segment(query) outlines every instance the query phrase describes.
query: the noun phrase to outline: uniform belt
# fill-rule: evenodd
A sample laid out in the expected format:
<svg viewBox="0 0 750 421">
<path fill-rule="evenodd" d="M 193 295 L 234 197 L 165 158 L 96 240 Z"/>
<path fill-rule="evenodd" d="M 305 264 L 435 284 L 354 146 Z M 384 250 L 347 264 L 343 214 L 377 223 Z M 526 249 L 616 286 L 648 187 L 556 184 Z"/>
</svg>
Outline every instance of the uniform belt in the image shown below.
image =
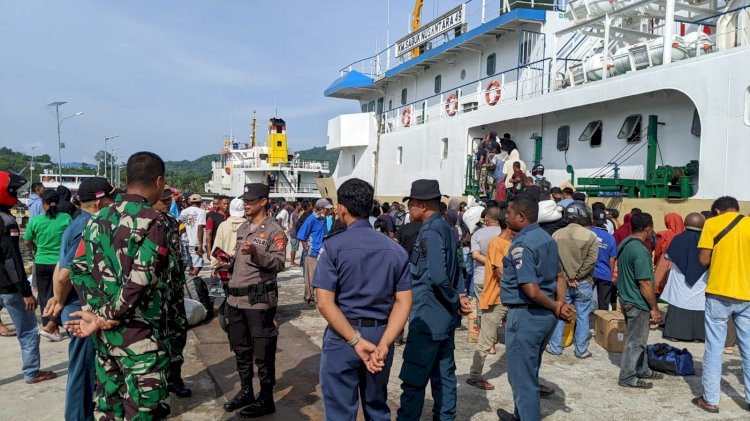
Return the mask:
<svg viewBox="0 0 750 421">
<path fill-rule="evenodd" d="M 273 282 L 269 283 L 259 284 L 254 284 L 246 287 L 236 288 L 228 288 L 228 294 L 232 296 L 246 296 L 266 293 L 277 289 L 277 282 Z"/>
<path fill-rule="evenodd" d="M 383 320 L 364 318 L 357 318 L 353 319 L 347 319 L 352 326 L 367 327 L 374 327 L 383 326 L 387 324 L 387 320 Z"/>
<path fill-rule="evenodd" d="M 547 308 L 541 305 L 535 304 L 506 304 L 504 305 L 510 309 L 516 308 L 537 309 L 547 309 Z"/>
</svg>

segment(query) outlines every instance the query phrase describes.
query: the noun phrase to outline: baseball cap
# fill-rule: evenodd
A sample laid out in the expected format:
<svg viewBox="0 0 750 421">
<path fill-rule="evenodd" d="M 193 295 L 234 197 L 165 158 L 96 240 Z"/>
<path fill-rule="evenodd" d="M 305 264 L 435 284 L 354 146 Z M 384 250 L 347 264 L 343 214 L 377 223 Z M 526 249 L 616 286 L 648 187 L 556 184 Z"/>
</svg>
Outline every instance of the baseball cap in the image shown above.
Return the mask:
<svg viewBox="0 0 750 421">
<path fill-rule="evenodd" d="M 79 200 L 82 202 L 88 202 L 105 197 L 110 198 L 114 198 L 116 193 L 115 189 L 105 177 L 91 177 L 83 180 L 79 186 L 78 193 Z"/>
<path fill-rule="evenodd" d="M 316 209 L 332 209 L 333 205 L 325 199 L 321 198 L 316 201 L 315 206 Z"/>
<path fill-rule="evenodd" d="M 244 192 L 239 199 L 251 201 L 261 198 L 268 198 L 270 191 L 269 187 L 265 184 L 259 183 L 249 183 L 244 185 Z"/>
<path fill-rule="evenodd" d="M 234 198 L 230 203 L 229 208 L 229 212 L 230 216 L 235 217 L 244 217 L 244 201 L 240 198 Z"/>
<path fill-rule="evenodd" d="M 166 188 L 163 192 L 161 198 L 161 200 L 165 200 L 173 198 L 172 197 L 173 192 L 172 189 L 168 188 Z"/>
<path fill-rule="evenodd" d="M 192 194 L 188 199 L 188 203 L 199 203 L 202 201 L 202 197 L 200 195 L 196 194 Z"/>
</svg>

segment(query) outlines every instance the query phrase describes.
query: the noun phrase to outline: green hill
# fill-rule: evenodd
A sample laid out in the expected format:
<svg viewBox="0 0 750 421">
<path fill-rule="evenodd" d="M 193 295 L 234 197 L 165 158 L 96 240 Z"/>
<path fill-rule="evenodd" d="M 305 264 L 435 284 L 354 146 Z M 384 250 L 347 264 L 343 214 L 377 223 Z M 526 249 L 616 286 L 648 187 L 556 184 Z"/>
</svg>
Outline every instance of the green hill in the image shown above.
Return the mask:
<svg viewBox="0 0 750 421">
<path fill-rule="evenodd" d="M 7 170 L 15 172 L 19 172 L 26 168 L 27 164 L 31 162 L 31 156 L 20 152 L 13 151 L 12 149 L 5 147 L 0 147 L 0 169 Z M 34 156 L 34 163 L 51 163 L 51 159 L 49 155 L 45 154 L 44 155 Z"/>
<path fill-rule="evenodd" d="M 331 174 L 333 171 L 336 167 L 339 154 L 339 151 L 329 151 L 324 147 L 316 147 L 309 149 L 295 152 L 299 154 L 301 160 L 324 161 L 329 161 L 329 170 Z"/>
</svg>

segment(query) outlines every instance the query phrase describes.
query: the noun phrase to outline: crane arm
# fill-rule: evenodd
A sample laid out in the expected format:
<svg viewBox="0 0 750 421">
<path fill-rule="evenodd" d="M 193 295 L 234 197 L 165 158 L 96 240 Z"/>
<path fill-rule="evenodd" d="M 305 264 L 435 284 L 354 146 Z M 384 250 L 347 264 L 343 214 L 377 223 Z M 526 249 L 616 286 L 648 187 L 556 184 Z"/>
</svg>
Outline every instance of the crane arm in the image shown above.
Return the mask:
<svg viewBox="0 0 750 421">
<path fill-rule="evenodd" d="M 423 6 L 424 0 L 415 0 L 414 9 L 412 15 L 412 32 L 416 31 L 420 28 L 421 18 L 421 10 Z M 420 53 L 419 48 L 415 48 L 412 52 L 412 57 L 418 57 Z"/>
</svg>

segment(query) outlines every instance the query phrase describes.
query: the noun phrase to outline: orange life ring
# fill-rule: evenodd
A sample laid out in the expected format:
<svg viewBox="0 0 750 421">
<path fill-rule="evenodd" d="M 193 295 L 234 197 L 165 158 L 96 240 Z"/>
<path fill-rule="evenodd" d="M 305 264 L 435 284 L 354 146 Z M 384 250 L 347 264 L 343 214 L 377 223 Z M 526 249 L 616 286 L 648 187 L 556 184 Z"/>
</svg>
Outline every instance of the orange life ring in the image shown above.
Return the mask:
<svg viewBox="0 0 750 421">
<path fill-rule="evenodd" d="M 455 93 L 448 95 L 446 102 L 445 108 L 447 116 L 451 116 L 455 115 L 458 110 L 458 97 Z"/>
<path fill-rule="evenodd" d="M 485 100 L 488 105 L 493 106 L 497 104 L 501 98 L 500 83 L 496 80 L 492 80 L 487 86 L 485 92 Z"/>
<path fill-rule="evenodd" d="M 410 119 L 411 109 L 409 108 L 405 108 L 402 112 L 402 117 L 401 122 L 403 127 L 409 127 L 410 125 Z"/>
</svg>

